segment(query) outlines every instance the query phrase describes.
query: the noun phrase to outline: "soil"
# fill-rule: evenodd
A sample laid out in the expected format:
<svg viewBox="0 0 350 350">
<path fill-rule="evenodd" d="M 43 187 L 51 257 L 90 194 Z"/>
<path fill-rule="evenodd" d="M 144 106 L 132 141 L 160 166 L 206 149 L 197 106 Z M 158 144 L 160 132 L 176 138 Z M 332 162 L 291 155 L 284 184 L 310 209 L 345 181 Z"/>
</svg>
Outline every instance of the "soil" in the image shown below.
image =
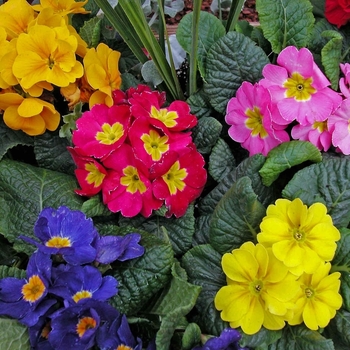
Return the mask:
<svg viewBox="0 0 350 350">
<path fill-rule="evenodd" d="M 258 21 L 258 15 L 255 9 L 255 4 L 256 0 L 246 0 L 246 1 L 238 19 L 242 20 L 246 20 L 253 23 Z M 167 24 L 171 26 L 173 25 L 176 26 L 185 14 L 192 11 L 193 5 L 193 0 L 184 0 L 185 4 L 184 9 L 180 12 L 173 18 L 167 18 Z M 212 12 L 210 11 L 211 0 L 203 0 L 202 5 L 202 11 Z M 222 15 L 224 19 L 227 15 L 229 11 L 223 11 Z"/>
</svg>

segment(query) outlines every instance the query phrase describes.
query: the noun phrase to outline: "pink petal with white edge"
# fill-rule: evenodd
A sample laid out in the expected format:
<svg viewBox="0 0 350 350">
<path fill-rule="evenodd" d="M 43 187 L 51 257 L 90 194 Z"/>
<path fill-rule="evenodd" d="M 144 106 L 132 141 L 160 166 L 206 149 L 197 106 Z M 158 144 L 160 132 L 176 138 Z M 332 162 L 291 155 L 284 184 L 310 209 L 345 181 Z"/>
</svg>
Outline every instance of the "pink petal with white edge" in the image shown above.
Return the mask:
<svg viewBox="0 0 350 350">
<path fill-rule="evenodd" d="M 347 122 L 339 122 L 335 124 L 335 128 L 332 135 L 332 142 L 334 146 L 339 148 L 343 154 L 348 155 L 350 155 L 350 140 L 349 123 Z"/>
<path fill-rule="evenodd" d="M 269 85 L 275 85 L 282 86 L 284 82 L 288 79 L 288 74 L 287 70 L 283 67 L 271 64 L 267 64 L 263 69 L 262 71 L 262 75 L 263 75 L 265 79 L 262 79 L 259 83 L 265 87 L 269 87 Z"/>
</svg>

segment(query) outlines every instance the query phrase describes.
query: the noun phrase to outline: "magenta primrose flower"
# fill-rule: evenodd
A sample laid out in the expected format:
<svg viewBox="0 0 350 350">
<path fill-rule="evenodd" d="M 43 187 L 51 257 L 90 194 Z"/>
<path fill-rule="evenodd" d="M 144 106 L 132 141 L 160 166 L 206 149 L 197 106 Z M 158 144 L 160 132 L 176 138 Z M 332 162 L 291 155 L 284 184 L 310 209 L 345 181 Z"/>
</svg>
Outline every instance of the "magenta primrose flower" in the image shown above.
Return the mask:
<svg viewBox="0 0 350 350">
<path fill-rule="evenodd" d="M 350 155 L 350 131 L 349 127 L 350 121 L 350 99 L 345 99 L 337 110 L 330 116 L 328 120 L 328 124 L 329 128 L 332 133 L 332 142 L 333 146 L 337 147 L 342 153 L 346 155 Z"/>
<path fill-rule="evenodd" d="M 272 101 L 276 104 L 282 116 L 286 121 L 291 122 L 295 120 L 302 125 L 306 125 L 324 121 L 328 118 L 331 113 L 340 105 L 342 99 L 340 95 L 329 87 L 330 83 L 329 81 L 315 63 L 311 52 L 305 48 L 298 49 L 293 46 L 289 46 L 280 52 L 277 59 L 277 65 L 271 64 L 267 64 L 263 69 L 262 73 L 264 77 L 259 83 L 270 90 Z"/>
<path fill-rule="evenodd" d="M 127 136 L 131 115 L 129 106 L 125 105 L 118 105 L 110 107 L 102 104 L 97 104 L 89 111 L 84 112 L 82 116 L 77 121 L 77 130 L 73 130 L 73 138 L 72 140 L 75 146 L 79 147 L 86 156 L 92 156 L 99 159 L 106 156 L 119 147 L 124 141 Z"/>
<path fill-rule="evenodd" d="M 312 124 L 302 125 L 298 124 L 293 127 L 291 131 L 292 138 L 298 140 L 309 141 L 314 145 L 320 150 L 327 151 L 332 144 L 332 135 L 328 128 L 328 120 L 319 122 L 315 122 Z"/>
<path fill-rule="evenodd" d="M 268 152 L 279 144 L 283 142 L 289 141 L 289 137 L 287 133 L 284 129 L 288 123 L 280 115 L 275 105 L 272 104 L 269 92 L 266 88 L 258 84 L 253 85 L 248 82 L 243 82 L 241 86 L 236 93 L 236 97 L 231 98 L 228 102 L 225 119 L 228 124 L 231 125 L 228 132 L 231 138 L 235 141 L 241 143 L 242 147 L 248 150 L 251 155 L 261 153 L 266 156 Z"/>
<path fill-rule="evenodd" d="M 350 64 L 348 63 L 344 63 L 346 64 L 340 64 L 340 68 L 342 72 L 344 75 L 344 77 L 340 78 L 339 83 L 339 87 L 341 92 L 344 96 L 345 98 L 349 98 L 350 96 Z"/>
</svg>

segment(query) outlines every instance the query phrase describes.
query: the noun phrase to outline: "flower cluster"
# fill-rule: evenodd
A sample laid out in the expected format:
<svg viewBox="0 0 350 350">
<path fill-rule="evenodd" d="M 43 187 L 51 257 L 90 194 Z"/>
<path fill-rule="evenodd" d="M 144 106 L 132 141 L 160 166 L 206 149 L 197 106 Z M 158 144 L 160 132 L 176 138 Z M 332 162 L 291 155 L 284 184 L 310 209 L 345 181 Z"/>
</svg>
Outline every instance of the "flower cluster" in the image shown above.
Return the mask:
<svg viewBox="0 0 350 350">
<path fill-rule="evenodd" d="M 223 270 L 227 277 L 227 286 L 222 287 L 218 292 L 215 298 L 216 309 L 221 310 L 221 318 L 230 323 L 231 328 L 241 327 L 246 334 L 253 334 L 259 331 L 262 326 L 271 330 L 282 329 L 287 321 L 291 326 L 303 323 L 310 329 L 315 330 L 325 327 L 334 316 L 342 304 L 342 298 L 339 293 L 340 283 L 340 272 L 330 273 L 331 264 L 336 248 L 336 242 L 341 238 L 338 229 L 334 226 L 325 206 L 321 203 L 315 203 L 308 208 L 299 198 L 292 201 L 285 199 L 279 199 L 267 208 L 267 213 L 260 226 L 261 231 L 257 236 L 258 243 L 246 242 L 241 247 L 223 255 L 222 260 Z"/>
<path fill-rule="evenodd" d="M 267 64 L 262 72 L 264 78 L 254 84 L 245 81 L 237 91 L 236 96 L 230 99 L 227 106 L 226 121 L 230 126 L 229 134 L 233 140 L 238 142 L 249 151 L 251 155 L 258 153 L 265 155 L 273 148 L 279 144 L 290 140 L 290 136 L 286 130 L 287 126 L 291 130 L 291 139 L 309 141 L 321 150 L 327 151 L 332 145 L 338 151 L 350 155 L 350 132 L 347 126 L 350 120 L 349 113 L 350 108 L 348 99 L 349 95 L 349 64 L 340 64 L 344 77 L 339 80 L 341 93 L 331 90 L 329 81 L 315 63 L 311 52 L 305 48 L 298 49 L 291 45 L 280 52 L 277 59 L 277 64 Z"/>
<path fill-rule="evenodd" d="M 108 303 L 108 299 L 117 293 L 118 281 L 112 276 L 102 276 L 97 264 L 108 264 L 116 260 L 123 261 L 139 257 L 144 254 L 144 248 L 138 244 L 141 235 L 132 233 L 123 237 L 113 236 L 99 236 L 91 221 L 81 211 L 73 211 L 63 206 L 57 209 L 45 208 L 40 214 L 35 224 L 34 231 L 39 242 L 28 237 L 20 237 L 25 241 L 35 245 L 38 249 L 30 256 L 26 271 L 26 278 L 20 279 L 9 277 L 0 280 L 0 315 L 10 316 L 28 327 L 31 346 L 36 349 L 70 349 L 73 344 L 76 349 L 86 350 L 97 344 L 102 349 L 126 348 L 131 349 L 142 349 L 141 339 L 135 339 L 130 330 L 126 317 Z"/>
<path fill-rule="evenodd" d="M 170 217 L 173 213 L 177 217 L 184 215 L 189 204 L 200 195 L 207 178 L 203 158 L 194 145 L 189 129 L 196 125 L 198 119 L 191 114 L 189 105 L 182 101 L 175 101 L 165 108 L 165 94 L 155 91 L 144 85 L 140 85 L 136 88 L 131 88 L 124 92 L 116 89 L 113 93 L 114 104 L 110 107 L 103 104 L 93 106 L 90 111 L 86 111 L 77 121 L 77 128 L 73 133 L 73 143 L 75 147 L 69 150 L 77 166 L 75 173 L 81 189 L 75 192 L 84 196 L 93 196 L 102 191 L 103 201 L 112 212 L 119 212 L 126 217 L 132 217 L 140 213 L 148 218 L 154 210 L 158 210 L 164 203 L 167 208 L 166 216 Z"/>
<path fill-rule="evenodd" d="M 43 0 L 37 5 L 31 6 L 26 0 L 9 0 L 0 6 L 0 14 L 2 19 L 0 25 L 0 110 L 3 110 L 3 118 L 6 125 L 15 130 L 21 130 L 30 135 L 41 135 L 47 130 L 55 131 L 60 123 L 60 114 L 55 107 L 54 89 L 58 89 L 67 100 L 70 108 L 80 101 L 89 102 L 90 106 L 97 103 L 105 103 L 112 106 L 112 89 L 119 89 L 121 81 L 118 65 L 120 53 L 111 49 L 105 44 L 101 43 L 95 48 L 88 48 L 86 43 L 69 23 L 69 14 L 87 14 L 83 7 L 88 1 L 80 2 L 59 0 L 54 2 Z"/>
</svg>

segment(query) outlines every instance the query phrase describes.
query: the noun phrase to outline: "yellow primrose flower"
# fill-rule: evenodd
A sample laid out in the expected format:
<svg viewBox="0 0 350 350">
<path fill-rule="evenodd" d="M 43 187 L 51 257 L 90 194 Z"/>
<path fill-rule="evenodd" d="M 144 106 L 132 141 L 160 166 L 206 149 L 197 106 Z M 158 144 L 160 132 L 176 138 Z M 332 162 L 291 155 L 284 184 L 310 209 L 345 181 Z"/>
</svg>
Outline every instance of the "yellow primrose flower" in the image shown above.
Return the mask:
<svg viewBox="0 0 350 350">
<path fill-rule="evenodd" d="M 289 321 L 289 324 L 294 325 L 300 324 L 304 321 L 305 325 L 311 330 L 315 330 L 326 327 L 331 319 L 336 315 L 336 310 L 340 309 L 342 302 L 342 298 L 339 293 L 340 283 L 339 279 L 341 275 L 338 271 L 328 275 L 331 268 L 331 263 L 322 263 L 316 271 L 312 274 L 302 274 L 299 279 L 301 289 L 295 300 L 296 307 L 293 319 Z"/>
<path fill-rule="evenodd" d="M 300 289 L 299 283 L 295 281 L 297 277 L 289 273 L 286 266 L 275 258 L 270 249 L 266 249 L 263 245 L 259 244 L 255 245 L 251 242 L 246 242 L 241 247 L 223 255 L 222 260 L 222 268 L 227 277 L 227 281 L 228 285 L 221 288 L 216 295 L 214 301 L 216 309 L 221 310 L 221 318 L 225 321 L 229 322 L 232 328 L 241 327 L 245 334 L 253 334 L 259 331 L 262 326 L 271 330 L 283 329 L 285 321 L 292 318 L 294 305 L 292 301 Z"/>
<path fill-rule="evenodd" d="M 65 16 L 69 14 L 86 14 L 90 12 L 91 11 L 87 11 L 82 7 L 89 1 L 87 0 L 83 1 L 65 0 L 41 0 L 39 5 L 33 5 L 33 9 L 36 11 L 40 12 L 41 11 L 45 8 L 51 8 L 56 12 L 54 13 L 59 13 L 60 15 Z"/>
<path fill-rule="evenodd" d="M 121 76 L 118 67 L 119 59 L 121 55 L 120 52 L 110 49 L 105 43 L 100 43 L 96 49 L 92 48 L 88 50 L 84 58 L 83 62 L 85 70 L 86 79 L 93 89 L 97 90 L 91 97 L 91 102 L 89 100 L 90 108 L 97 103 L 104 103 L 109 107 L 113 105 L 112 92 L 115 90 L 120 88 L 121 84 Z"/>
<path fill-rule="evenodd" d="M 0 6 L 0 19 L 1 17 L 0 26 L 6 30 L 8 36 L 7 39 L 10 40 L 17 37 L 19 34 L 27 32 L 28 24 L 35 18 L 36 14 L 34 10 L 30 4 L 25 0 L 9 0 Z"/>
<path fill-rule="evenodd" d="M 291 272 L 300 276 L 303 272 L 312 273 L 319 267 L 320 263 L 331 260 L 334 256 L 336 248 L 336 243 L 340 238 L 340 233 L 337 228 L 333 225 L 332 218 L 327 213 L 327 209 L 325 205 L 321 203 L 314 203 L 309 208 L 298 198 L 291 201 L 284 199 L 278 199 L 274 205 L 270 205 L 267 210 L 267 214 L 260 225 L 261 232 L 257 236 L 258 242 L 268 247 L 272 247 L 272 250 L 277 259 L 281 261 L 289 268 Z"/>
<path fill-rule="evenodd" d="M 55 109 L 53 105 L 40 99 L 30 97 L 26 98 L 16 93 L 5 93 L 0 95 L 0 109 L 4 110 L 3 119 L 6 125 L 13 130 L 21 130 L 32 136 L 43 134 L 46 129 L 53 131 L 57 129 L 60 121 L 60 114 Z"/>
<path fill-rule="evenodd" d="M 67 86 L 83 75 L 83 68 L 81 63 L 76 60 L 77 39 L 70 33 L 67 27 L 60 27 L 50 28 L 46 26 L 37 25 L 30 28 L 27 34 L 22 34 L 18 37 L 17 44 L 17 48 L 18 54 L 13 65 L 13 73 L 20 81 L 21 86 L 25 89 L 28 89 L 38 82 L 45 81 L 54 85 L 61 87 Z"/>
</svg>

